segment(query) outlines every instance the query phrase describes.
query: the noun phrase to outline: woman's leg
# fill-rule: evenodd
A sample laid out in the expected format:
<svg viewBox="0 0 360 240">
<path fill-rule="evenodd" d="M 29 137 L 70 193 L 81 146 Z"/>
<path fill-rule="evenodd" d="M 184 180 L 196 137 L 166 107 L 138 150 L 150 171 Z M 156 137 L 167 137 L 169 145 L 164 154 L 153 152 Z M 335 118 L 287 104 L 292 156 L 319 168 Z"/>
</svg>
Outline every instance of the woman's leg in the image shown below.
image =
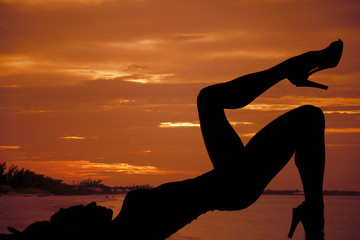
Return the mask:
<svg viewBox="0 0 360 240">
<path fill-rule="evenodd" d="M 224 112 L 226 108 L 231 109 L 244 107 L 269 88 L 287 76 L 283 73 L 289 72 L 289 62 L 286 61 L 270 69 L 257 73 L 250 74 L 225 83 L 213 85 L 202 89 L 197 100 L 202 133 L 206 147 L 218 178 L 239 188 L 243 194 L 235 194 L 231 192 L 237 189 L 229 188 L 219 206 L 219 210 L 231 210 L 240 209 L 250 205 L 258 198 L 265 187 L 287 163 L 295 152 L 296 164 L 299 170 L 304 189 L 306 206 L 317 211 L 317 232 L 321 235 L 323 227 L 323 201 L 322 192 L 325 156 L 324 151 L 324 117 L 321 109 L 308 105 L 295 109 L 281 116 L 269 124 L 251 139 L 249 143 L 245 146 L 227 120 Z"/>
<path fill-rule="evenodd" d="M 314 174 L 302 173 L 308 169 L 308 163 L 303 163 L 302 158 L 309 158 L 307 153 L 314 151 L 313 158 L 321 160 L 317 162 L 324 162 L 324 145 L 323 134 L 318 133 L 323 131 L 323 126 L 311 127 L 306 123 L 318 122 L 319 117 L 313 119 L 314 112 L 323 114 L 317 108 L 306 106 L 290 112 L 275 120 L 256 135 L 245 147 L 225 116 L 224 109 L 234 109 L 246 106 L 268 89 L 285 78 L 294 77 L 296 73 L 306 81 L 309 72 L 318 66 L 322 66 L 332 57 L 339 62 L 338 49 L 342 49 L 342 41 L 332 43 L 327 49 L 314 52 L 309 52 L 289 59 L 267 70 L 243 76 L 231 81 L 206 87 L 200 91 L 197 101 L 201 128 L 207 151 L 217 173 L 226 175 L 237 166 L 241 166 L 240 170 L 245 169 L 243 175 L 249 174 L 248 168 L 255 164 L 256 168 L 252 170 L 265 169 L 262 175 L 266 184 L 274 177 L 287 162 L 296 150 L 296 163 L 300 172 L 306 192 L 318 192 L 306 197 L 308 201 L 312 202 L 312 196 L 319 195 L 319 189 L 322 189 L 323 166 L 318 166 Z M 316 188 L 305 178 L 309 175 L 319 178 Z M 255 160 L 250 160 L 253 154 L 266 154 Z M 306 144 L 313 141 L 317 144 Z M 317 137 L 310 137 L 314 133 Z M 272 157 L 277 159 L 269 161 Z M 296 131 L 301 127 L 302 131 Z M 299 135 L 306 133 L 306 136 Z"/>
<path fill-rule="evenodd" d="M 296 226 L 297 221 L 302 221 L 307 239 L 322 240 L 324 235 L 324 214 L 323 191 L 323 181 L 325 158 L 325 149 L 324 138 L 325 120 L 321 109 L 308 105 L 293 110 L 281 116 L 272 122 L 255 135 L 246 146 L 244 156 L 246 163 L 244 164 L 240 163 L 239 168 L 245 167 L 240 181 L 246 181 L 250 187 L 257 188 L 262 191 L 266 186 L 286 164 L 295 151 L 295 163 L 298 168 L 302 182 L 305 195 L 305 202 L 300 205 L 294 212 L 293 222 L 289 234 L 291 238 Z M 247 191 L 251 194 L 248 198 L 246 195 L 242 198 L 250 202 L 256 200 L 256 195 L 252 196 L 253 191 Z"/>
<path fill-rule="evenodd" d="M 322 192 L 325 156 L 324 133 L 325 121 L 321 109 L 308 105 L 297 108 L 284 114 L 276 119 L 265 127 L 252 138 L 246 146 L 242 144 L 241 140 L 236 133 L 227 120 L 223 109 L 216 106 L 212 108 L 209 106 L 205 112 L 200 112 L 203 108 L 199 107 L 200 123 L 201 121 L 204 139 L 208 152 L 218 176 L 232 182 L 234 186 L 239 186 L 249 195 L 240 195 L 236 193 L 240 198 L 236 199 L 232 196 L 231 202 L 224 199 L 223 204 L 229 203 L 229 206 L 223 206 L 220 208 L 228 210 L 235 209 L 240 209 L 256 200 L 262 192 L 266 186 L 288 162 L 295 152 L 295 161 L 298 168 L 304 189 L 305 197 L 305 201 L 309 204 L 323 207 L 323 201 Z M 209 121 L 200 117 L 210 117 Z"/>
<path fill-rule="evenodd" d="M 310 86 L 324 88 L 328 88 L 322 85 L 316 84 L 307 80 L 310 75 L 320 70 L 337 66 L 341 57 L 343 45 L 342 41 L 338 40 L 330 44 L 330 46 L 320 51 L 311 51 L 289 59 L 272 68 L 264 71 L 243 76 L 229 82 L 213 85 L 202 89 L 198 96 L 197 102 L 201 128 L 207 150 L 214 167 L 218 171 L 229 168 L 241 155 L 244 147 L 240 139 L 230 125 L 225 116 L 224 109 L 234 109 L 246 106 L 268 89 L 280 81 L 286 78 L 297 86 Z"/>
<path fill-rule="evenodd" d="M 264 71 L 243 76 L 229 82 L 209 86 L 201 90 L 197 99 L 198 110 L 201 128 L 207 151 L 215 169 L 218 171 L 225 171 L 241 158 L 244 150 L 244 146 L 240 139 L 228 121 L 224 113 L 224 109 L 233 109 L 242 107 L 247 105 L 272 86 L 285 78 L 283 66 L 281 64 L 270 69 Z"/>
<path fill-rule="evenodd" d="M 295 162 L 300 174 L 305 194 L 305 203 L 319 207 L 323 207 L 323 197 L 322 192 L 325 157 L 325 149 L 324 138 L 325 120 L 321 109 L 310 105 L 305 105 L 288 112 L 276 119 L 265 127 L 252 138 L 246 146 L 244 152 L 244 160 L 240 159 L 238 166 L 242 166 L 242 161 L 246 160 L 245 166 L 249 168 L 248 171 L 244 169 L 244 173 L 250 172 L 247 177 L 252 180 L 255 186 L 260 186 L 265 187 L 287 163 L 295 151 Z"/>
</svg>

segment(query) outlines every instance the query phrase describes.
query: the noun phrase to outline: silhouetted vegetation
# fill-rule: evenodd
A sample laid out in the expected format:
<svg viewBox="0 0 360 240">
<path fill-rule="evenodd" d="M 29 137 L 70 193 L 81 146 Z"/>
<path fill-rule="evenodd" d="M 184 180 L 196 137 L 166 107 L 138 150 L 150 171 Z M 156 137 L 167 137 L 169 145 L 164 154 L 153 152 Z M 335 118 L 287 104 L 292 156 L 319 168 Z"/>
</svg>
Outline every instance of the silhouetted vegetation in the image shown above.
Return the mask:
<svg viewBox="0 0 360 240">
<path fill-rule="evenodd" d="M 7 170 L 7 166 L 6 162 L 0 162 L 0 193 L 16 192 L 21 193 L 40 193 L 45 194 L 68 195 L 102 194 L 120 194 L 128 192 L 135 189 L 150 189 L 154 187 L 147 184 L 143 185 L 121 186 L 117 186 L 111 187 L 104 185 L 102 179 L 85 179 L 76 184 L 67 184 L 63 182 L 63 180 L 53 178 L 39 174 L 29 170 L 12 165 Z M 299 190 L 272 190 L 268 189 L 263 192 L 264 195 L 301 195 L 304 193 Z M 351 191 L 325 190 L 324 195 L 336 196 L 343 195 L 360 196 L 360 192 L 356 191 Z"/>
<path fill-rule="evenodd" d="M 263 194 L 266 195 L 300 195 L 304 193 L 298 190 L 274 190 L 266 189 L 268 190 L 264 190 Z"/>
<path fill-rule="evenodd" d="M 330 190 L 325 190 L 324 193 L 324 195 L 333 196 L 360 196 L 360 192 L 356 191 L 346 191 Z"/>
<path fill-rule="evenodd" d="M 102 194 L 125 193 L 136 188 L 153 188 L 148 185 L 140 185 L 129 187 L 110 187 L 103 184 L 101 179 L 94 179 L 96 180 L 88 179 L 82 180 L 77 184 L 72 184 L 72 185 L 64 183 L 63 180 L 53 178 L 39 174 L 24 168 L 20 168 L 12 164 L 8 169 L 6 162 L 0 162 L 0 193 L 14 192 L 23 193 L 41 193 L 46 194 L 69 195 L 98 194 Z"/>
<path fill-rule="evenodd" d="M 12 164 L 7 170 L 6 162 L 0 162 L 0 185 L 2 185 L 0 192 L 8 192 L 12 191 L 25 193 L 36 192 L 46 193 L 61 194 L 72 194 L 72 187 L 62 182 L 64 181 L 59 179 L 54 179 L 50 177 L 39 174 L 24 168 L 20 168 Z"/>
<path fill-rule="evenodd" d="M 268 189 L 263 192 L 264 195 L 302 195 L 304 194 L 303 191 L 297 190 L 272 190 Z M 360 192 L 356 191 L 342 191 L 334 190 L 328 191 L 330 190 L 324 190 L 323 193 L 324 195 L 331 196 L 360 196 Z"/>
</svg>

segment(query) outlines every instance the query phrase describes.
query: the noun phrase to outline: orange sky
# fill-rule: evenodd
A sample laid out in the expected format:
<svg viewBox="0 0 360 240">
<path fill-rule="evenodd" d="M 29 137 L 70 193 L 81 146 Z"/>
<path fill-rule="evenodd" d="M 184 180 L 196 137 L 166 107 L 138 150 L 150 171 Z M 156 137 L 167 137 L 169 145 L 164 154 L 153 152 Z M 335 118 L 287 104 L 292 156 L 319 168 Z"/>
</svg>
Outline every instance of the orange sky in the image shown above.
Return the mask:
<svg viewBox="0 0 360 240">
<path fill-rule="evenodd" d="M 360 80 L 359 64 L 360 48 L 360 2 L 356 0 L 223 0 L 33 0 L 0 0 L 0 159 L 70 183 L 85 178 L 102 178 L 107 185 L 147 184 L 156 185 L 166 182 L 194 177 L 213 168 L 205 150 L 199 127 L 195 102 L 197 94 L 202 87 L 213 83 L 227 81 L 239 76 L 270 67 L 287 58 L 309 50 L 319 50 L 340 37 L 344 42 L 344 54 L 338 68 L 317 73 L 312 79 L 330 86 L 328 91 L 306 88 L 296 88 L 286 81 L 277 85 L 244 109 L 227 111 L 227 115 L 244 142 L 269 122 L 286 111 L 303 104 L 311 104 L 321 107 L 326 115 L 326 131 L 327 157 L 325 183 L 325 189 L 360 190 L 359 174 L 360 170 Z M 301 188 L 300 178 L 292 161 L 270 185 L 272 189 Z"/>
</svg>

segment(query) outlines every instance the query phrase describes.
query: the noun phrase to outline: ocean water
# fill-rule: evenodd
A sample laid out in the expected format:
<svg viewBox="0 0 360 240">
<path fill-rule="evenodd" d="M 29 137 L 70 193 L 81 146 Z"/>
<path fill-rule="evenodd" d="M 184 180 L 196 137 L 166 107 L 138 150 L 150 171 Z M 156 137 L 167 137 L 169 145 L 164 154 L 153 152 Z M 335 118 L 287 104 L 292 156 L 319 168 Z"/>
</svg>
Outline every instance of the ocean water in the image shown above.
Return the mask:
<svg viewBox="0 0 360 240">
<path fill-rule="evenodd" d="M 209 212 L 203 215 L 170 237 L 169 240 L 216 240 L 220 239 L 224 240 L 228 239 L 255 240 L 275 240 L 287 239 L 287 235 L 290 225 L 291 220 L 292 208 L 300 204 L 303 200 L 303 196 L 274 196 L 264 195 L 254 204 L 245 210 L 224 212 L 218 211 Z M 7 233 L 7 227 L 11 226 L 21 230 L 31 223 L 38 220 L 48 220 L 50 216 L 62 207 L 67 207 L 80 204 L 87 204 L 93 201 L 100 205 L 113 209 L 115 217 L 117 215 L 121 207 L 125 195 L 101 195 L 79 196 L 46 196 L 24 195 L 2 195 L 0 198 L 0 233 Z M 325 226 L 326 240 L 337 240 L 341 239 L 350 240 L 360 240 L 360 197 L 354 196 L 325 196 L 325 216 L 326 222 Z M 301 223 L 296 230 L 293 239 L 296 240 L 304 240 L 304 233 Z"/>
</svg>

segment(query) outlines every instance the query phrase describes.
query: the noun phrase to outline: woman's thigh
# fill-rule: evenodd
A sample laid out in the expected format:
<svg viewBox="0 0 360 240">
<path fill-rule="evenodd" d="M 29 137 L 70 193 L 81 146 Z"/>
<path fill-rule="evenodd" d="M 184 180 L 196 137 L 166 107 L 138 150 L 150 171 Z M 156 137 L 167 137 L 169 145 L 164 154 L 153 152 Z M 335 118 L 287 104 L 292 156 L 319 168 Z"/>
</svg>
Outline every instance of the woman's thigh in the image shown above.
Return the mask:
<svg viewBox="0 0 360 240">
<path fill-rule="evenodd" d="M 254 136 L 245 147 L 243 158 L 237 162 L 239 168 L 244 178 L 257 184 L 262 184 L 264 188 L 279 172 L 288 162 L 297 149 L 303 142 L 308 141 L 319 132 L 315 129 L 317 125 L 315 123 L 322 112 L 319 108 L 309 105 L 305 105 L 292 110 L 282 115 L 267 125 Z"/>
</svg>

